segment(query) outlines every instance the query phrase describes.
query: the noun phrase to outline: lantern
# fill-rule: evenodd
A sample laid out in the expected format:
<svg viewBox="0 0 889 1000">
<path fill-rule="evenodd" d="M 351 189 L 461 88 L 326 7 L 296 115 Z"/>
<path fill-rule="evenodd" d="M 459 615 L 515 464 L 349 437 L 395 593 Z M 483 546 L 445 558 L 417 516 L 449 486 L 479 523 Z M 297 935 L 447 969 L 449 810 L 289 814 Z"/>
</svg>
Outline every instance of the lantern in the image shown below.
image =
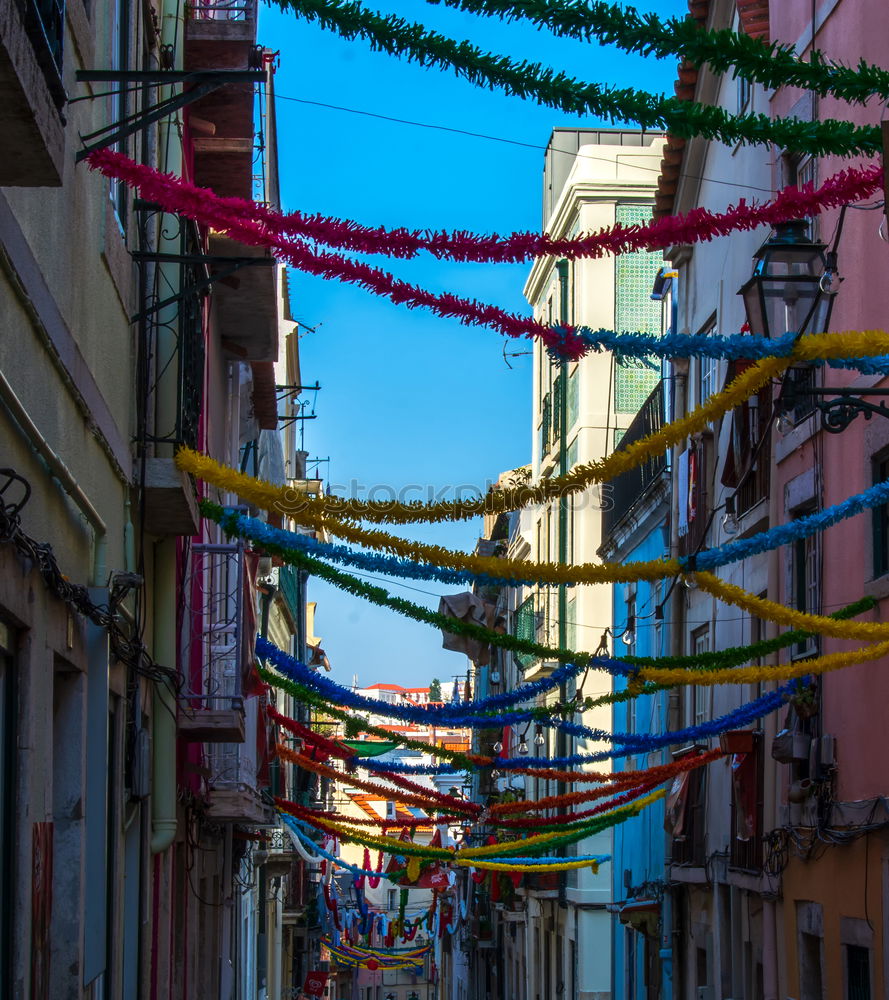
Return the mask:
<svg viewBox="0 0 889 1000">
<path fill-rule="evenodd" d="M 769 338 L 777 338 L 788 332 L 798 334 L 826 331 L 835 293 L 835 262 L 832 254 L 826 253 L 826 244 L 810 241 L 807 232 L 808 224 L 804 219 L 778 224 L 772 235 L 754 255 L 754 270 L 752 276 L 737 293 L 743 296 L 747 320 L 752 333 Z"/>
</svg>

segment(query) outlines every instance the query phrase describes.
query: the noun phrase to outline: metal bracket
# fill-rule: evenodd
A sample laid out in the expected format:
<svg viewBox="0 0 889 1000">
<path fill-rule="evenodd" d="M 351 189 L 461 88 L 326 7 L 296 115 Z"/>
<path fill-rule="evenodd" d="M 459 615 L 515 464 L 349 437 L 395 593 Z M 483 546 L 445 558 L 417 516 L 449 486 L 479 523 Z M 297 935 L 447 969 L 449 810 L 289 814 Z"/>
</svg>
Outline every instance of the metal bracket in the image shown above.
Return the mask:
<svg viewBox="0 0 889 1000">
<path fill-rule="evenodd" d="M 196 85 L 130 116 L 80 137 L 87 145 L 76 153 L 75 161 L 80 162 L 92 152 L 98 149 L 114 145 L 123 139 L 203 97 L 222 86 L 241 82 L 260 83 L 268 77 L 265 70 L 214 70 L 180 71 L 151 70 L 145 71 L 111 70 L 83 70 L 76 73 L 77 82 L 101 82 L 140 83 L 144 86 L 181 83 L 192 83 Z"/>
<path fill-rule="evenodd" d="M 206 255 L 196 255 L 132 251 L 131 256 L 138 262 L 170 263 L 183 265 L 196 264 L 211 265 L 215 263 L 227 265 L 136 314 L 131 317 L 131 323 L 136 323 L 163 309 L 192 295 L 196 295 L 216 282 L 230 276 L 242 268 L 250 266 L 276 266 L 275 258 L 263 257 L 229 257 Z"/>
<path fill-rule="evenodd" d="M 889 397 L 889 389 L 871 389 L 860 392 L 852 388 L 821 387 L 794 389 L 782 396 L 782 400 L 790 409 L 800 397 L 816 397 L 815 404 L 820 413 L 821 428 L 826 432 L 836 434 L 841 433 L 861 414 L 867 420 L 876 415 L 889 418 L 889 407 L 884 402 L 872 403 L 866 401 L 863 396 Z M 826 395 L 834 398 L 825 399 Z"/>
</svg>

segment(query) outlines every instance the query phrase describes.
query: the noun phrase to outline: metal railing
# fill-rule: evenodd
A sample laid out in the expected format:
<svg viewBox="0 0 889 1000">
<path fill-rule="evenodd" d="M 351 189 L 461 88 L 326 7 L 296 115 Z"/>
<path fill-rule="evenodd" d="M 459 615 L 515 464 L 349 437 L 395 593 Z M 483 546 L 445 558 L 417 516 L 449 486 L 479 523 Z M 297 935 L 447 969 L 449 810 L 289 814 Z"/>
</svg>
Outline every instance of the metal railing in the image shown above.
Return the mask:
<svg viewBox="0 0 889 1000">
<path fill-rule="evenodd" d="M 197 544 L 191 546 L 190 570 L 186 576 L 183 588 L 186 627 L 185 634 L 191 636 L 190 663 L 191 688 L 182 696 L 190 701 L 220 707 L 242 699 L 244 560 L 243 542 L 219 544 Z M 200 676 L 199 688 L 194 682 Z"/>
<path fill-rule="evenodd" d="M 602 519 L 603 537 L 607 538 L 616 527 L 647 493 L 652 484 L 659 480 L 669 467 L 666 452 L 651 457 L 644 463 L 617 476 L 610 485 L 610 495 L 603 507 Z M 621 438 L 618 451 L 626 450 L 633 443 L 658 431 L 663 427 L 665 419 L 663 382 L 659 382 L 652 391 Z"/>
<path fill-rule="evenodd" d="M 541 426 L 540 430 L 541 458 L 548 453 L 553 436 L 553 415 L 551 395 L 547 393 L 542 400 L 541 409 Z"/>
<path fill-rule="evenodd" d="M 64 100 L 64 89 L 62 81 L 63 59 L 63 48 L 65 25 L 65 7 L 64 0 L 18 0 L 27 33 L 54 97 L 57 101 Z"/>
<path fill-rule="evenodd" d="M 257 6 L 256 0 L 203 0 L 196 0 L 188 6 L 190 17 L 195 20 L 236 20 L 243 21 L 255 19 Z"/>
<path fill-rule="evenodd" d="M 139 219 L 139 245 L 149 255 L 138 257 L 140 296 L 137 385 L 139 394 L 137 438 L 142 446 L 149 443 L 197 447 L 200 417 L 203 401 L 205 349 L 203 331 L 203 302 L 201 290 L 205 274 L 202 265 L 181 262 L 175 282 L 149 257 L 160 229 L 165 239 L 177 242 L 182 258 L 196 258 L 204 252 L 196 226 L 188 221 L 161 214 L 156 207 L 137 203 Z M 173 392 L 176 396 L 175 409 L 166 402 Z"/>
</svg>

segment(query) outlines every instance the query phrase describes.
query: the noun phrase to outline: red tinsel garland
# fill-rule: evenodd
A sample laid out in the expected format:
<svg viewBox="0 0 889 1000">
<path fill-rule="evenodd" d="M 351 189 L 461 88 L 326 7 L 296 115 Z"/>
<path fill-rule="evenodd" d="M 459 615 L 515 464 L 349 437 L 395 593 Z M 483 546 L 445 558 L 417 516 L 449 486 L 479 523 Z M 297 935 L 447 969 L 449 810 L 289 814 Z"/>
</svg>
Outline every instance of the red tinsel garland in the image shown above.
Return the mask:
<svg viewBox="0 0 889 1000">
<path fill-rule="evenodd" d="M 494 804 L 489 810 L 493 818 L 512 813 L 518 813 L 588 801 L 609 794 L 617 788 L 645 783 L 653 785 L 660 784 L 677 775 L 709 763 L 723 756 L 723 752 L 718 749 L 701 754 L 687 756 L 668 764 L 645 769 L 599 774 L 595 778 L 609 782 L 593 792 L 576 792 L 547 797 L 534 801 Z M 576 781 L 584 772 L 553 771 L 549 775 L 568 782 Z M 533 773 L 535 769 L 521 769 L 514 773 Z"/>
<path fill-rule="evenodd" d="M 446 805 L 449 811 L 458 814 L 473 814 L 479 811 L 481 806 L 448 796 L 443 796 L 423 788 L 423 794 L 402 793 L 398 795 L 394 794 L 392 789 L 377 783 L 364 780 L 352 775 L 346 775 L 335 769 L 312 760 L 305 755 L 292 750 L 279 743 L 276 748 L 279 757 L 283 760 L 297 764 L 307 770 L 335 780 L 345 781 L 349 784 L 375 794 L 379 794 L 386 799 L 396 799 L 408 805 L 413 805 L 427 810 L 442 811 L 442 806 Z"/>
<path fill-rule="evenodd" d="M 409 308 L 425 307 L 441 316 L 455 318 L 464 324 L 487 326 L 511 337 L 537 337 L 546 346 L 570 358 L 579 358 L 589 349 L 572 327 L 552 328 L 525 316 L 510 313 L 498 307 L 446 293 L 434 293 L 400 280 L 386 271 L 333 253 L 313 251 L 307 243 L 281 235 L 296 227 L 285 216 L 242 199 L 221 198 L 210 191 L 135 162 L 106 148 L 88 156 L 89 166 L 140 190 L 143 197 L 167 210 L 229 234 L 244 244 L 265 247 L 299 270 L 318 276 L 355 284 Z M 740 229 L 750 229 L 816 213 L 825 208 L 868 197 L 882 186 L 882 169 L 876 166 L 863 170 L 847 170 L 832 176 L 820 187 L 786 188 L 774 201 L 761 206 L 749 205 L 743 200 L 723 214 L 696 208 L 685 216 L 667 217 L 643 227 L 614 227 L 584 238 L 582 255 L 580 241 L 553 241 L 547 251 L 567 256 L 574 242 L 574 256 L 592 256 L 706 240 Z M 467 251 L 461 259 L 516 260 L 513 244 L 521 245 L 531 234 L 517 234 L 505 240 L 459 232 L 451 236 L 435 233 L 423 238 L 431 243 L 442 237 Z M 330 242 L 343 227 L 351 232 L 352 223 L 326 219 L 313 222 L 310 238 L 320 240 L 321 227 L 328 230 Z M 476 255 L 468 255 L 474 246 Z"/>
<path fill-rule="evenodd" d="M 832 176 L 816 189 L 812 183 L 784 188 L 772 201 L 759 205 L 747 203 L 744 198 L 721 214 L 698 208 L 685 215 L 667 217 L 644 225 L 615 225 L 587 235 L 569 239 L 554 239 L 544 234 L 518 232 L 505 236 L 480 234 L 366 226 L 356 222 L 300 212 L 282 213 L 243 199 L 217 197 L 207 190 L 176 180 L 201 198 L 205 191 L 234 222 L 261 222 L 268 232 L 280 237 L 298 236 L 357 253 L 383 253 L 394 257 L 410 258 L 425 250 L 437 257 L 476 262 L 520 262 L 547 255 L 570 258 L 595 257 L 708 240 L 736 231 L 807 217 L 833 207 L 872 196 L 882 187 L 882 169 L 877 164 L 868 168 L 844 170 Z M 91 166 L 131 184 L 131 177 L 158 173 L 110 150 L 99 150 L 87 158 Z"/>
<path fill-rule="evenodd" d="M 267 709 L 267 714 L 283 728 L 330 756 L 345 760 L 354 756 L 354 752 L 340 743 L 314 731 L 309 727 L 280 713 L 270 705 Z"/>
<path fill-rule="evenodd" d="M 426 308 L 443 317 L 458 319 L 462 324 L 487 326 L 513 338 L 539 338 L 544 345 L 572 358 L 579 358 L 588 351 L 585 342 L 569 327 L 551 328 L 529 317 L 511 313 L 498 307 L 446 293 L 434 293 L 396 278 L 384 270 L 329 252 L 314 252 L 306 242 L 276 236 L 262 223 L 228 212 L 213 192 L 144 166 L 107 150 L 102 150 L 90 155 L 90 166 L 139 190 L 144 199 L 157 204 L 167 212 L 180 215 L 227 234 L 245 245 L 264 247 L 274 252 L 275 257 L 306 273 L 357 285 L 408 308 Z"/>
</svg>

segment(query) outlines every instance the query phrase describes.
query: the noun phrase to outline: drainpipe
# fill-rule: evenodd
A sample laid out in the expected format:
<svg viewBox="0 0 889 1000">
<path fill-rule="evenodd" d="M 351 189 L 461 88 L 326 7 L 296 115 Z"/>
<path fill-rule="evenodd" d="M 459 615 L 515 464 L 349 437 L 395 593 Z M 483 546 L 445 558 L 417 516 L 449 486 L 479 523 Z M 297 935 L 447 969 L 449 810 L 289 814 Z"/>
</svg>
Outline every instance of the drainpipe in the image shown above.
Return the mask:
<svg viewBox="0 0 889 1000">
<path fill-rule="evenodd" d="M 107 525 L 64 462 L 49 444 L 32 420 L 23 404 L 4 375 L 0 371 L 0 396 L 7 410 L 33 448 L 43 461 L 50 473 L 88 521 L 94 532 L 94 552 L 91 585 L 95 587 L 104 587 L 107 582 Z"/>
<path fill-rule="evenodd" d="M 161 853 L 171 846 L 176 836 L 176 702 L 174 693 L 165 681 L 154 684 L 152 720 L 153 724 L 152 826 L 151 853 Z M 175 537 L 159 540 L 155 549 L 154 580 L 154 654 L 157 662 L 173 668 L 177 662 L 176 623 L 177 613 L 177 549 Z M 155 427 L 162 433 L 175 424 L 178 407 L 178 369 L 177 360 L 178 306 L 172 305 L 170 314 L 158 315 L 157 370 L 166 373 L 157 384 Z M 184 5 L 180 0 L 164 0 L 161 29 L 161 44 L 164 49 L 173 53 L 173 69 L 183 69 Z M 178 116 L 173 115 L 159 122 L 159 153 L 162 169 L 181 175 L 182 151 Z M 162 236 L 164 232 L 178 233 L 181 222 L 174 217 L 164 216 L 160 225 L 159 251 L 171 253 L 181 253 L 180 239 Z M 177 290 L 181 285 L 179 265 L 161 264 L 162 286 Z M 161 87 L 158 96 L 161 101 L 172 94 L 172 87 Z M 166 449 L 172 455 L 172 446 Z"/>
<path fill-rule="evenodd" d="M 661 948 L 659 952 L 663 980 L 663 1000 L 671 1000 L 680 993 L 674 983 L 675 964 L 674 959 L 673 894 L 668 883 L 664 889 L 663 903 Z M 685 601 L 681 583 L 677 584 L 664 611 L 670 624 L 670 651 L 673 656 L 682 655 L 684 644 L 684 623 Z M 675 419 L 685 413 L 687 406 L 688 361 L 673 359 L 672 366 L 674 389 L 672 394 L 673 410 L 668 419 Z M 678 459 L 678 448 L 674 448 L 671 465 L 671 497 L 670 558 L 677 558 L 679 552 Z M 678 691 L 671 689 L 667 696 L 665 726 L 667 730 L 678 728 L 680 708 Z M 669 833 L 664 833 L 664 862 L 665 870 L 671 856 L 671 839 Z"/>
<path fill-rule="evenodd" d="M 779 981 L 777 956 L 779 931 L 775 900 L 763 899 L 763 1000 L 778 1000 Z M 774 824 L 776 819 L 775 808 L 782 777 L 777 764 L 770 760 L 764 775 L 764 822 L 769 821 Z M 777 466 L 774 457 L 774 430 L 771 431 L 772 439 L 770 451 L 769 524 L 776 525 L 782 522 L 783 491 L 779 492 Z M 776 548 L 769 552 L 767 565 L 768 595 L 772 600 L 780 600 L 782 564 L 780 550 Z M 770 637 L 778 632 L 777 626 L 769 626 Z"/>
<path fill-rule="evenodd" d="M 177 705 L 174 693 L 166 679 L 154 683 L 152 721 L 152 827 L 151 850 L 155 855 L 172 846 L 177 830 L 176 767 L 176 717 Z M 175 584 L 177 577 L 176 539 L 171 537 L 160 540 L 155 546 L 154 574 L 154 655 L 157 662 L 165 666 L 174 666 L 177 662 L 176 635 L 177 598 Z"/>
<path fill-rule="evenodd" d="M 559 366 L 559 476 L 565 476 L 568 471 L 567 446 L 567 432 L 568 408 L 567 401 L 568 379 L 568 362 L 562 357 Z M 569 264 L 567 260 L 559 260 L 556 265 L 560 294 L 560 314 L 562 326 L 567 327 L 569 320 Z M 558 543 L 559 563 L 564 567 L 568 562 L 568 498 L 562 495 L 559 500 L 559 539 Z M 567 587 L 563 584 L 558 587 L 558 642 L 560 650 L 567 647 Z M 560 871 L 558 886 L 558 904 L 561 909 L 567 909 L 567 874 Z M 557 732 L 557 756 L 567 756 L 568 738 L 560 728 Z M 559 687 L 559 701 L 563 706 L 567 699 L 567 688 L 564 680 Z M 564 795 L 568 789 L 565 781 L 560 781 L 557 787 L 558 795 Z M 567 811 L 566 806 L 559 806 L 559 814 L 564 815 Z M 563 956 L 558 956 L 559 967 L 564 968 Z"/>
</svg>

